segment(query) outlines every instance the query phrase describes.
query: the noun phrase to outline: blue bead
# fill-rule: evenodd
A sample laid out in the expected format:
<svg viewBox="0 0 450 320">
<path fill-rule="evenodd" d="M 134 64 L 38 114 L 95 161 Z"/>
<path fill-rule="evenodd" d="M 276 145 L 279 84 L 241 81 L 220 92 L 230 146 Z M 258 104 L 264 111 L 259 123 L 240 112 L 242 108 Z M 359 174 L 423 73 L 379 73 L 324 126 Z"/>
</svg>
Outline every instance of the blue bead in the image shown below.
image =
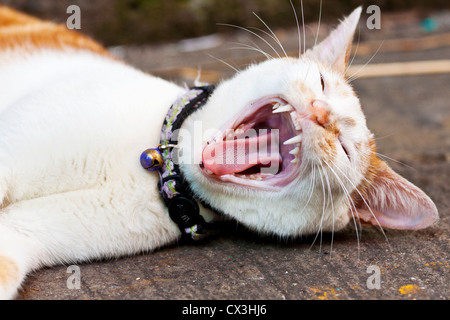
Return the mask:
<svg viewBox="0 0 450 320">
<path fill-rule="evenodd" d="M 159 170 L 159 169 L 163 164 L 163 159 L 161 154 L 158 148 L 151 148 L 153 149 L 148 149 L 143 152 L 140 157 L 140 162 L 143 168 L 149 171 L 154 171 Z"/>
</svg>

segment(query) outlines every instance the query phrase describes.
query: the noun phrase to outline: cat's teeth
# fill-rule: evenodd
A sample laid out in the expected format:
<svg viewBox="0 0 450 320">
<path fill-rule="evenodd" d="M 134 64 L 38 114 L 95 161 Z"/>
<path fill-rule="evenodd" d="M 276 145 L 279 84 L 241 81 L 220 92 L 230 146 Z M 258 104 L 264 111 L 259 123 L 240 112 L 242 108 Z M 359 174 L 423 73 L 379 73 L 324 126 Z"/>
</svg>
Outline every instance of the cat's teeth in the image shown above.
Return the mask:
<svg viewBox="0 0 450 320">
<path fill-rule="evenodd" d="M 279 113 L 286 112 L 290 112 L 294 110 L 292 106 L 288 104 L 287 105 L 281 106 L 273 110 L 272 113 Z"/>
<path fill-rule="evenodd" d="M 295 144 L 301 142 L 302 138 L 301 135 L 298 135 L 284 142 L 284 145 Z"/>
<path fill-rule="evenodd" d="M 254 174 L 250 175 L 238 175 L 236 176 L 242 179 L 247 179 L 259 181 L 261 181 L 265 178 L 260 174 L 257 175 Z"/>
<path fill-rule="evenodd" d="M 265 175 L 260 173 L 261 174 L 244 175 L 246 174 L 233 174 L 233 176 L 238 177 L 236 178 L 251 180 L 259 181 L 263 181 L 266 177 Z"/>
<path fill-rule="evenodd" d="M 211 175 L 214 173 L 212 171 L 206 168 L 204 169 L 207 174 Z"/>
<path fill-rule="evenodd" d="M 291 154 L 295 156 L 295 157 L 292 161 L 291 159 L 291 163 L 296 164 L 298 163 L 299 151 L 300 151 L 299 144 L 297 144 L 297 145 L 294 149 L 289 152 Z"/>
<path fill-rule="evenodd" d="M 296 156 L 298 155 L 300 150 L 299 147 L 295 147 L 294 149 L 289 152 L 291 154 Z"/>
<path fill-rule="evenodd" d="M 275 103 L 277 104 L 273 105 L 273 110 L 274 110 L 280 107 L 281 104 L 279 103 Z"/>
<path fill-rule="evenodd" d="M 301 131 L 302 129 L 301 125 L 297 118 L 297 113 L 294 111 L 290 113 L 291 118 L 295 128 L 297 131 Z"/>
<path fill-rule="evenodd" d="M 244 130 L 241 128 L 239 128 L 235 130 L 234 133 L 236 136 L 240 135 L 244 133 Z"/>
</svg>

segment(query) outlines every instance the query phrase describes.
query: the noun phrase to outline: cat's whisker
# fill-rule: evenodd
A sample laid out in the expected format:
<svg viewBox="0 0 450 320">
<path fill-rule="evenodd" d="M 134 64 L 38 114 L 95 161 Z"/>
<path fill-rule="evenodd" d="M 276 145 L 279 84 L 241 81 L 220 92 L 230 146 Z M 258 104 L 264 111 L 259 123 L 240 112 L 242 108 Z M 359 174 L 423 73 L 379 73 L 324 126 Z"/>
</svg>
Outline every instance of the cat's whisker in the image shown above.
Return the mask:
<svg viewBox="0 0 450 320">
<path fill-rule="evenodd" d="M 390 160 L 407 167 L 411 169 L 416 171 L 417 169 L 413 167 L 408 165 L 405 163 L 401 161 L 399 161 L 395 159 L 380 153 L 376 152 L 374 152 L 377 156 Z"/>
<path fill-rule="evenodd" d="M 358 169 L 354 167 L 347 161 L 345 161 L 339 158 L 335 155 L 330 155 L 331 158 L 337 163 L 338 163 L 351 171 L 352 171 L 352 174 L 357 175 L 358 173 L 357 171 Z M 364 175 L 361 179 L 371 185 L 372 181 L 368 180 Z M 341 173 L 342 173 L 345 175 L 341 170 L 340 169 Z M 347 178 L 347 175 L 346 176 Z"/>
<path fill-rule="evenodd" d="M 288 56 L 280 40 L 279 39 L 269 26 L 264 22 L 262 18 L 260 18 L 254 11 L 253 13 L 264 25 L 269 31 L 272 35 L 272 39 L 278 44 L 286 57 L 287 59 L 288 57 Z M 259 30 L 270 36 L 270 34 L 269 34 L 263 30 L 257 29 Z"/>
<path fill-rule="evenodd" d="M 315 180 L 316 182 L 315 176 L 316 174 L 314 165 L 311 166 L 311 170 L 312 174 L 310 176 L 312 181 L 308 199 L 307 200 L 306 204 L 304 205 L 302 209 L 299 213 L 300 216 L 304 211 L 310 202 L 314 193 L 315 185 Z M 309 160 L 305 166 L 306 168 L 309 164 Z M 306 171 L 305 168 L 302 172 L 302 174 Z"/>
<path fill-rule="evenodd" d="M 305 24 L 304 13 L 303 0 L 301 0 L 301 10 L 302 16 L 303 36 L 303 52 L 306 52 L 306 35 Z"/>
<path fill-rule="evenodd" d="M 312 163 L 311 166 L 312 164 L 312 173 L 313 181 L 314 185 L 317 179 L 316 177 L 317 175 L 317 169 L 318 171 L 316 164 Z M 316 234 L 316 238 L 313 241 L 310 246 L 308 250 L 311 250 L 315 242 L 315 240 L 317 237 L 317 236 Z M 303 211 L 306 207 L 306 205 L 302 211 L 303 213 Z M 310 198 L 309 200 L 311 200 Z"/>
<path fill-rule="evenodd" d="M 257 46 L 252 46 L 248 44 L 240 43 L 235 43 L 236 45 L 240 45 L 240 47 L 231 47 L 228 49 L 241 50 L 249 50 L 261 53 L 262 54 L 266 57 L 267 60 L 275 58 Z"/>
<path fill-rule="evenodd" d="M 322 0 L 320 0 L 320 4 L 319 15 L 317 31 L 315 38 L 314 45 L 315 47 L 317 44 L 318 39 L 320 32 L 321 21 L 322 15 Z"/>
<path fill-rule="evenodd" d="M 319 169 L 322 169 L 322 170 L 318 170 L 319 175 L 321 183 L 322 183 L 323 201 L 322 206 L 322 213 L 319 225 L 319 228 L 311 245 L 310 250 L 315 243 L 320 233 L 320 245 L 319 249 L 320 253 L 322 249 L 322 244 L 323 224 L 323 220 L 325 215 L 326 195 L 324 182 L 323 178 L 323 167 L 321 163 Z"/>
<path fill-rule="evenodd" d="M 339 158 L 335 155 L 330 154 L 330 157 L 336 162 L 353 172 L 352 173 L 357 175 L 358 174 L 357 169 L 358 171 L 358 168 L 351 165 L 350 162 L 343 160 Z M 361 178 L 368 183 L 370 184 L 373 182 L 369 180 L 364 176 Z"/>
<path fill-rule="evenodd" d="M 347 82 L 350 83 L 359 78 L 355 76 L 360 73 L 374 58 L 377 54 L 381 48 L 385 40 L 383 40 L 375 52 L 367 62 L 359 69 L 355 72 L 349 77 L 347 78 Z"/>
<path fill-rule="evenodd" d="M 334 161 L 338 162 L 349 169 L 352 170 L 354 169 L 349 163 L 345 162 L 333 155 L 331 155 L 331 157 Z M 350 194 L 343 183 L 343 181 L 341 185 L 343 187 L 353 203 L 355 203 L 354 202 Z M 330 170 L 332 170 L 336 177 L 341 181 L 338 177 L 337 173 L 332 169 L 331 165 L 329 165 Z M 373 182 L 369 181 L 366 177 L 363 177 L 363 180 L 370 184 Z M 357 215 L 360 227 L 361 227 L 359 216 Z M 337 166 L 336 169 L 340 171 L 342 174 L 342 170 L 340 170 Z M 348 179 L 346 175 L 343 173 L 344 177 Z M 359 194 L 359 190 L 360 189 L 356 188 L 357 190 L 356 190 Z M 354 205 L 355 213 L 357 211 L 355 206 Z"/>
<path fill-rule="evenodd" d="M 396 133 L 395 132 L 397 130 L 393 130 L 394 132 L 388 134 L 381 136 L 374 137 L 373 139 L 376 141 L 392 137 L 393 135 L 394 137 Z"/>
<path fill-rule="evenodd" d="M 298 37 L 299 54 L 298 57 L 300 59 L 302 53 L 301 46 L 301 35 L 299 22 L 296 10 L 294 5 L 293 4 L 292 0 L 290 0 L 290 3 L 294 14 L 297 27 Z"/>
<path fill-rule="evenodd" d="M 257 33 L 247 28 L 231 24 L 220 23 L 217 25 L 232 27 L 248 32 L 261 40 L 267 45 L 271 48 L 278 57 L 279 58 L 281 58 L 280 54 L 277 51 L 266 39 Z"/>
<path fill-rule="evenodd" d="M 307 113 L 303 114 L 297 119 L 298 121 L 306 119 L 312 116 L 314 114 L 310 113 Z"/>
<path fill-rule="evenodd" d="M 278 43 L 277 39 L 266 31 L 256 27 L 249 27 L 249 29 L 253 29 L 262 33 L 263 33 L 274 40 L 281 48 L 286 57 L 288 57 L 281 44 L 282 43 Z M 255 46 L 256 46 L 254 42 L 252 42 Z M 258 47 L 259 49 L 259 46 Z"/>
<path fill-rule="evenodd" d="M 348 190 L 342 180 L 337 173 L 333 170 L 331 165 L 327 162 L 324 160 L 325 163 L 329 168 L 336 178 L 346 197 L 348 202 L 350 211 L 352 216 L 352 219 L 354 223 L 355 231 L 357 239 L 358 257 L 359 259 L 360 249 L 360 235 L 358 231 L 358 226 L 359 225 L 361 231 L 360 232 L 362 231 L 361 225 L 359 217 L 357 213 L 356 207 L 352 198 Z M 358 221 L 358 225 L 356 224 L 356 218 Z"/>
<path fill-rule="evenodd" d="M 361 199 L 367 207 L 369 211 L 378 225 L 380 229 L 380 230 L 385 238 L 386 241 L 389 245 L 389 241 L 386 235 L 382 226 L 378 220 L 372 209 L 365 198 L 362 194 L 358 188 L 342 171 L 338 166 L 335 166 L 335 170 L 336 169 L 341 172 L 343 177 L 347 179 L 347 181 L 351 184 L 354 189 L 359 195 L 361 198 Z"/>
<path fill-rule="evenodd" d="M 241 71 L 224 60 L 216 57 L 210 54 L 208 54 L 209 57 L 214 59 L 224 64 L 229 67 L 236 72 L 240 72 Z"/>
<path fill-rule="evenodd" d="M 334 224 L 335 220 L 334 219 L 335 213 L 334 209 L 333 196 L 331 189 L 330 182 L 328 175 L 326 171 L 324 171 L 325 175 L 325 179 L 327 183 L 329 198 L 331 206 L 332 220 L 332 231 L 331 238 L 330 251 L 330 255 L 332 252 L 334 236 Z"/>
<path fill-rule="evenodd" d="M 358 39 L 355 51 L 351 60 L 348 64 L 344 74 L 348 74 L 347 73 L 349 69 L 352 65 L 357 54 L 359 48 L 360 40 L 360 34 L 361 36 L 360 28 L 358 28 Z"/>
</svg>

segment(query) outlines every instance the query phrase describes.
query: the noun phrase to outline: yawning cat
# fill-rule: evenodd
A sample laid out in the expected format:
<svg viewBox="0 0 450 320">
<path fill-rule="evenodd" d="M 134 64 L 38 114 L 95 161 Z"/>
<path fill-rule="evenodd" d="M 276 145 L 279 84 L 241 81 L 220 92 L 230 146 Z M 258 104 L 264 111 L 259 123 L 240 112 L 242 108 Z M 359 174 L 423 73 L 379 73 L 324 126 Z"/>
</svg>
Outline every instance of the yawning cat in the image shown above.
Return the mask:
<svg viewBox="0 0 450 320">
<path fill-rule="evenodd" d="M 141 72 L 116 59 L 95 42 L 62 26 L 42 21 L 0 6 L 0 197 L 2 202 L 0 214 L 0 298 L 14 298 L 27 273 L 40 267 L 107 257 L 116 257 L 151 250 L 173 242 L 180 237 L 181 231 L 171 218 L 158 190 L 159 173 L 144 170 L 139 161 L 142 150 L 160 145 L 161 128 L 169 108 L 187 90 L 177 85 Z M 336 232 L 352 221 L 398 229 L 422 229 L 438 220 L 436 205 L 421 190 L 394 172 L 376 156 L 374 137 L 368 129 L 358 98 L 345 78 L 352 40 L 361 12 L 359 7 L 339 25 L 327 38 L 298 58 L 270 59 L 238 73 L 232 78 L 219 83 L 201 108 L 185 119 L 179 131 L 178 145 L 170 147 L 178 152 L 178 162 L 182 177 L 197 200 L 260 233 L 292 237 L 326 231 Z M 214 211 L 201 206 L 201 213 L 208 221 L 214 218 Z"/>
</svg>

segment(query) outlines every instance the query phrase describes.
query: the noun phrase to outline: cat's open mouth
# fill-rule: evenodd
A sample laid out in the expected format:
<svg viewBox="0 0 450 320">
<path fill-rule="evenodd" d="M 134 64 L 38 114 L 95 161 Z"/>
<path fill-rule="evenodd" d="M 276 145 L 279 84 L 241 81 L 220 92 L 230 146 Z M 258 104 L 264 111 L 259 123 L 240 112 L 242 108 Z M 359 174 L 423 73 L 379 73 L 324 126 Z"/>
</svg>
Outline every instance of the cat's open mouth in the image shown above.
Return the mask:
<svg viewBox="0 0 450 320">
<path fill-rule="evenodd" d="M 263 188 L 277 187 L 287 185 L 298 174 L 301 161 L 301 129 L 295 109 L 285 100 L 279 97 L 268 97 L 252 102 L 245 112 L 236 117 L 219 135 L 207 142 L 203 149 L 201 169 L 206 176 L 225 182 L 229 182 L 247 186 Z"/>
</svg>

